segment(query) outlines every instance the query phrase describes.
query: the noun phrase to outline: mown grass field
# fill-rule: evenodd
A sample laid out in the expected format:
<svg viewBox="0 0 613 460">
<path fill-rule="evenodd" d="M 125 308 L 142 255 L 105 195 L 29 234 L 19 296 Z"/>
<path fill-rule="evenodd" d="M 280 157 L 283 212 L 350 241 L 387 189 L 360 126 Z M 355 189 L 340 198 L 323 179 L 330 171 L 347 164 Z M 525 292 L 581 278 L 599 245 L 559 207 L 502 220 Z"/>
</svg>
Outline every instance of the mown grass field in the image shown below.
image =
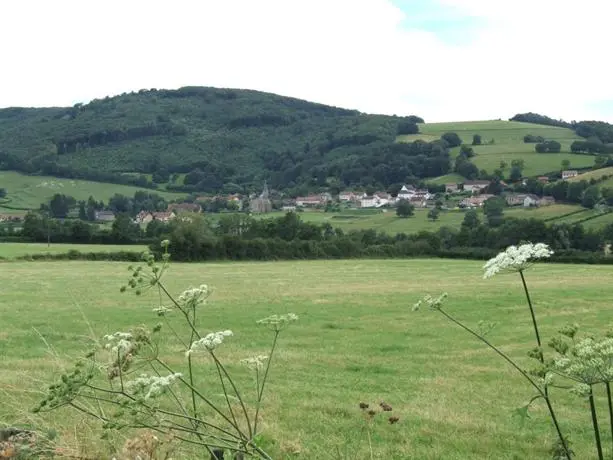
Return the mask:
<svg viewBox="0 0 613 460">
<path fill-rule="evenodd" d="M 123 251 L 144 251 L 148 248 L 142 245 L 111 245 L 89 244 L 59 244 L 53 243 L 49 246 L 45 243 L 12 243 L 0 242 L 0 259 L 12 259 L 29 255 L 46 254 L 63 254 L 68 252 L 74 250 L 84 253 L 88 253 L 92 252 L 97 253 Z"/>
<path fill-rule="evenodd" d="M 456 132 L 465 144 L 471 145 L 473 134 L 481 134 L 483 145 L 472 147 L 477 155 L 470 160 L 480 169 L 484 169 L 490 173 L 499 168 L 501 160 L 508 164 L 505 174 L 509 174 L 512 160 L 524 160 L 525 165 L 524 176 L 534 176 L 560 170 L 562 161 L 566 160 L 570 161 L 571 168 L 580 168 L 592 166 L 594 162 L 594 157 L 589 155 L 570 154 L 570 144 L 575 140 L 581 139 L 570 129 L 510 121 L 493 120 L 486 121 L 439 123 L 428 123 L 420 125 L 420 134 L 398 136 L 398 140 L 402 142 L 411 142 L 417 139 L 432 140 L 437 139 L 446 132 Z M 548 140 L 556 140 L 562 144 L 562 152 L 558 154 L 539 154 L 534 151 L 534 144 L 523 142 L 523 137 L 528 134 L 541 136 Z M 453 150 L 452 157 L 458 153 L 459 148 Z M 493 138 L 494 144 L 488 144 Z"/>
<path fill-rule="evenodd" d="M 443 226 L 447 226 L 458 229 L 464 218 L 466 210 L 457 210 L 441 211 L 439 219 L 433 222 L 427 218 L 428 209 L 416 209 L 414 216 L 407 218 L 397 217 L 394 208 L 384 212 L 374 209 L 365 210 L 349 210 L 336 213 L 327 213 L 320 211 L 306 211 L 298 214 L 303 221 L 317 224 L 330 223 L 333 227 L 340 228 L 346 231 L 354 230 L 373 229 L 391 234 L 402 233 L 413 233 L 425 230 L 434 232 Z M 562 218 L 567 214 L 584 209 L 578 205 L 557 204 L 537 208 L 507 207 L 504 211 L 504 215 L 520 218 L 529 218 L 546 219 L 553 222 L 557 218 Z M 257 218 L 283 217 L 284 212 L 274 212 L 269 214 L 259 215 L 253 215 Z M 483 221 L 485 217 L 481 209 L 476 210 Z M 208 215 L 212 219 L 218 219 L 221 215 Z M 581 213 L 582 217 L 588 216 Z M 578 214 L 573 219 L 578 218 Z M 571 215 L 566 219 L 571 219 Z"/>
<path fill-rule="evenodd" d="M 547 459 L 553 432 L 543 404 L 536 402 L 525 425 L 511 414 L 534 395 L 528 385 L 487 349 L 435 312 L 411 312 L 411 306 L 425 293 L 449 292 L 448 311 L 473 327 L 481 320 L 498 323 L 488 338 L 527 366 L 526 354 L 535 344 L 519 278 L 508 274 L 483 281 L 480 262 L 448 260 L 353 260 L 302 262 L 175 264 L 166 281 L 173 294 L 204 282 L 215 289 L 209 303 L 198 312 L 204 332 L 231 329 L 235 333 L 217 351 L 244 389 L 252 386 L 250 373 L 237 361 L 250 355 L 266 353 L 271 334 L 255 325 L 256 320 L 274 313 L 296 312 L 301 319 L 281 336 L 278 358 L 272 369 L 262 414 L 265 444 L 275 459 L 305 458 L 388 459 Z M 105 447 L 96 424 L 67 408 L 51 414 L 34 415 L 27 412 L 50 382 L 73 359 L 88 350 L 93 338 L 141 324 L 155 325 L 159 320 L 151 311 L 158 297 L 152 293 L 139 297 L 118 292 L 128 277 L 127 264 L 99 262 L 9 262 L 0 271 L 0 315 L 4 326 L 0 332 L 0 421 L 6 424 L 56 428 L 60 445 L 72 447 L 88 455 Z M 527 275 L 542 333 L 546 340 L 567 323 L 578 322 L 587 332 L 604 333 L 611 325 L 609 266 L 536 265 Z M 587 403 L 563 390 L 553 390 L 563 429 L 570 435 L 578 459 L 595 459 Z M 400 421 L 392 426 L 379 415 L 372 427 L 373 458 L 369 452 L 358 403 L 364 401 L 376 406 L 382 399 L 391 405 Z M 204 359 L 197 364 L 197 378 L 208 395 L 218 395 L 214 370 Z M 166 358 L 181 370 L 185 363 L 182 346 L 171 340 L 162 342 Z M 605 414 L 604 401 L 599 394 L 600 414 Z M 607 433 L 607 420 L 602 419 L 603 433 Z M 172 458 L 194 458 L 192 453 Z"/>
<path fill-rule="evenodd" d="M 95 182 L 91 181 L 66 179 L 46 176 L 30 176 L 11 171 L 0 171 L 0 188 L 7 189 L 7 198 L 0 200 L 0 211 L 11 211 L 5 208 L 30 209 L 38 209 L 41 203 L 47 202 L 56 192 L 72 196 L 78 200 L 87 200 L 90 195 L 99 200 L 106 201 L 116 193 L 133 196 L 136 191 L 143 190 L 149 193 L 157 193 L 170 200 L 184 197 L 184 194 L 157 191 L 130 186 Z"/>
</svg>

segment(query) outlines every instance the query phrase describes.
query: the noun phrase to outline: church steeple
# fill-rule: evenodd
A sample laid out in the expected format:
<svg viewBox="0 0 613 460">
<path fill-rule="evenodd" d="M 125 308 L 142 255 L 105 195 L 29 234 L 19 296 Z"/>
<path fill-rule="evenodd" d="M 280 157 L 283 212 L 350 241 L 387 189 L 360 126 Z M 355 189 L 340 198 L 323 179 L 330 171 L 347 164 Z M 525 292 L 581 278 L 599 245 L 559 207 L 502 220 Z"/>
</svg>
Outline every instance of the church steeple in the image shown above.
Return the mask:
<svg viewBox="0 0 613 460">
<path fill-rule="evenodd" d="M 267 181 L 265 181 L 263 190 L 260 196 L 260 198 L 267 199 L 269 199 L 269 190 L 267 185 Z"/>
</svg>

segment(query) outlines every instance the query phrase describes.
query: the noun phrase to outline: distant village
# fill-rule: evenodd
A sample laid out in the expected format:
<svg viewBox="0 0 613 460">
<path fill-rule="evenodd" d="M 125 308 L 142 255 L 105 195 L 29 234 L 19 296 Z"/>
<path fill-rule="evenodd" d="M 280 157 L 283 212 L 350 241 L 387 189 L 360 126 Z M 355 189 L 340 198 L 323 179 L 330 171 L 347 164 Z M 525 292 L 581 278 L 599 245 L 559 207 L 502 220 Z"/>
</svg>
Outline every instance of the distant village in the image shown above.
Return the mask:
<svg viewBox="0 0 613 460">
<path fill-rule="evenodd" d="M 444 184 L 444 193 L 432 193 L 427 190 L 410 185 L 403 185 L 396 195 L 380 191 L 368 193 L 363 191 L 341 191 L 337 196 L 327 192 L 292 198 L 282 198 L 275 200 L 275 207 L 267 186 L 264 184 L 263 191 L 258 195 L 242 196 L 238 194 L 197 197 L 194 202 L 171 203 L 165 211 L 142 211 L 134 217 L 134 223 L 146 224 L 152 221 L 168 222 L 184 212 L 202 212 L 207 202 L 219 200 L 234 204 L 233 208 L 239 211 L 248 211 L 255 214 L 269 213 L 275 210 L 290 212 L 311 209 L 324 209 L 328 206 L 335 204 L 341 205 L 346 208 L 363 209 L 392 208 L 404 199 L 416 208 L 426 208 L 440 206 L 441 195 L 453 199 L 454 208 L 479 208 L 489 199 L 496 196 L 486 192 L 492 182 L 486 180 L 473 180 L 459 184 L 453 183 Z M 555 200 L 549 196 L 540 197 L 535 194 L 506 192 L 502 194 L 508 206 L 536 207 L 554 204 Z M 96 222 L 113 222 L 116 214 L 108 210 L 96 211 Z M 0 222 L 19 222 L 23 218 L 18 215 L 0 213 Z M 567 180 L 578 175 L 578 171 L 568 170 L 561 173 L 562 180 Z M 549 183 L 548 176 L 541 176 L 536 179 L 543 183 Z M 508 185 L 501 181 L 502 186 Z"/>
</svg>

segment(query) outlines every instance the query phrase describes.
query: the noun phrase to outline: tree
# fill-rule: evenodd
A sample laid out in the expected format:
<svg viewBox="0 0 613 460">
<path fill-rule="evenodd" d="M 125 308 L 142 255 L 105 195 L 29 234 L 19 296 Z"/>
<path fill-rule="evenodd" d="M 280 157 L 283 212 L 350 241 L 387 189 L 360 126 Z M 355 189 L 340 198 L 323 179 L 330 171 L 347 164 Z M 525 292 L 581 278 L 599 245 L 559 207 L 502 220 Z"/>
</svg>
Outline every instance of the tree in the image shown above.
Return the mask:
<svg viewBox="0 0 613 460">
<path fill-rule="evenodd" d="M 479 226 L 480 224 L 480 219 L 479 219 L 477 211 L 473 209 L 471 209 L 467 211 L 465 215 L 462 223 L 462 227 L 469 229 L 473 229 Z"/>
<path fill-rule="evenodd" d="M 509 180 L 512 182 L 516 182 L 520 180 L 522 177 L 522 171 L 520 167 L 518 166 L 513 166 L 511 169 L 509 176 Z"/>
<path fill-rule="evenodd" d="M 5 198 L 7 195 L 7 190 L 4 188 L 0 188 L 0 198 Z"/>
<path fill-rule="evenodd" d="M 416 134 L 419 133 L 419 128 L 417 124 L 413 122 L 407 121 L 402 121 L 398 123 L 397 130 L 397 134 L 400 135 Z"/>
<path fill-rule="evenodd" d="M 481 135 L 477 134 L 474 134 L 473 136 L 472 145 L 481 145 L 482 143 L 482 139 Z"/>
<path fill-rule="evenodd" d="M 462 155 L 459 155 L 456 159 L 454 171 L 469 180 L 475 179 L 478 177 L 479 171 L 477 167 L 471 162 Z"/>
<path fill-rule="evenodd" d="M 131 199 L 125 195 L 116 193 L 109 200 L 109 207 L 113 212 L 118 213 L 131 213 L 133 208 Z"/>
<path fill-rule="evenodd" d="M 485 201 L 483 205 L 483 209 L 489 225 L 492 227 L 496 227 L 502 224 L 503 218 L 503 214 L 506 203 L 504 199 L 500 197 L 494 197 Z"/>
<path fill-rule="evenodd" d="M 456 147 L 461 145 L 462 141 L 458 134 L 454 132 L 449 132 L 444 134 L 440 137 L 445 141 L 446 141 L 450 148 L 451 147 Z"/>
<path fill-rule="evenodd" d="M 400 199 L 397 205 L 396 214 L 398 217 L 405 218 L 412 216 L 414 213 L 414 207 L 408 200 Z"/>
<path fill-rule="evenodd" d="M 568 170 L 566 169 L 570 168 L 571 163 L 570 160 L 566 159 L 561 162 L 562 171 L 563 170 Z"/>
<path fill-rule="evenodd" d="M 55 218 L 65 218 L 68 214 L 71 208 L 71 207 L 75 205 L 76 201 L 73 197 L 61 194 L 54 194 L 48 205 L 51 216 Z"/>
<path fill-rule="evenodd" d="M 561 145 L 558 141 L 550 140 L 548 141 L 540 142 L 535 145 L 535 151 L 538 153 L 559 153 L 561 150 Z"/>
<path fill-rule="evenodd" d="M 609 158 L 607 155 L 604 155 L 600 154 L 596 156 L 594 161 L 594 165 L 596 168 L 600 168 L 604 167 Z"/>
<path fill-rule="evenodd" d="M 89 220 L 87 214 L 86 206 L 85 201 L 79 201 L 79 219 L 83 221 Z"/>
<path fill-rule="evenodd" d="M 460 154 L 466 157 L 466 158 L 470 158 L 475 156 L 475 153 L 472 147 L 466 145 L 462 145 L 460 149 Z"/>
<path fill-rule="evenodd" d="M 499 167 L 500 169 L 500 170 L 504 171 L 508 165 L 506 161 L 502 160 L 501 159 Z"/>
<path fill-rule="evenodd" d="M 586 189 L 583 193 L 581 204 L 583 207 L 590 208 L 594 208 L 595 205 L 598 204 L 601 198 L 601 193 L 599 187 L 596 185 L 592 185 Z"/>
<path fill-rule="evenodd" d="M 511 166 L 513 167 L 517 167 L 521 170 L 523 170 L 525 167 L 525 163 L 523 159 L 514 159 L 513 161 L 512 159 Z"/>
<path fill-rule="evenodd" d="M 427 215 L 428 219 L 432 221 L 432 222 L 436 221 L 439 217 L 440 213 L 439 209 L 435 208 L 431 208 L 433 209 L 430 209 Z"/>
<path fill-rule="evenodd" d="M 129 243 L 133 242 L 139 238 L 141 233 L 140 226 L 132 221 L 132 219 L 128 213 L 118 213 L 113 223 L 111 233 L 114 241 L 118 243 Z"/>
</svg>

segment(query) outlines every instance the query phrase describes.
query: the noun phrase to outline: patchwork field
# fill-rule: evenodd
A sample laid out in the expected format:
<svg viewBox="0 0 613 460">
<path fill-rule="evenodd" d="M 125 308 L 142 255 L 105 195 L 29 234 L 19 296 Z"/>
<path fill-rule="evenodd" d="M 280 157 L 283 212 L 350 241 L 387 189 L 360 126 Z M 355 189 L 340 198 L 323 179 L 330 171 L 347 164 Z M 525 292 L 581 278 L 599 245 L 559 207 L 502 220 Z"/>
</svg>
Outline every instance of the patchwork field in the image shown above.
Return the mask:
<svg viewBox="0 0 613 460">
<path fill-rule="evenodd" d="M 0 188 L 7 189 L 7 199 L 0 200 L 0 211 L 11 211 L 3 208 L 22 209 L 38 209 L 41 203 L 48 201 L 56 192 L 72 196 L 78 200 L 87 200 L 90 195 L 99 200 L 107 200 L 116 193 L 133 196 L 136 191 L 141 190 L 157 193 L 170 200 L 184 197 L 185 194 L 172 193 L 139 188 L 137 187 L 80 180 L 65 179 L 45 176 L 30 176 L 11 171 L 0 171 Z"/>
<path fill-rule="evenodd" d="M 121 251 L 143 251 L 147 249 L 144 245 L 111 245 L 89 244 L 59 244 L 53 243 L 49 246 L 45 243 L 10 243 L 0 242 L 0 259 L 12 259 L 29 255 L 46 254 L 63 254 L 73 250 L 85 253 L 101 253 Z"/>
<path fill-rule="evenodd" d="M 398 142 L 410 142 L 423 137 L 429 140 L 437 139 L 446 132 L 456 132 L 465 144 L 471 145 L 473 134 L 481 134 L 483 145 L 473 146 L 476 156 L 471 160 L 480 169 L 484 169 L 490 173 L 499 167 L 501 161 L 505 161 L 509 165 L 506 171 L 507 175 L 513 160 L 524 160 L 525 165 L 524 176 L 532 176 L 560 170 L 562 161 L 566 160 L 570 161 L 570 167 L 578 168 L 589 167 L 594 164 L 594 157 L 589 155 L 570 154 L 570 146 L 573 141 L 582 139 L 569 129 L 511 121 L 492 120 L 486 121 L 439 123 L 428 123 L 420 125 L 421 134 L 398 136 Z M 529 134 L 541 136 L 548 140 L 556 140 L 562 144 L 562 152 L 558 154 L 539 154 L 534 151 L 534 144 L 523 142 L 523 137 Z M 453 156 L 458 153 L 459 148 L 455 148 Z M 488 144 L 493 138 L 494 144 Z"/>
<path fill-rule="evenodd" d="M 295 312 L 301 319 L 280 338 L 278 359 L 273 365 L 262 414 L 265 444 L 275 459 L 372 458 L 407 459 L 547 459 L 553 432 L 543 405 L 537 402 L 524 426 L 511 414 L 533 396 L 532 390 L 490 351 L 433 311 L 411 312 L 411 306 L 425 293 L 449 292 L 448 311 L 474 327 L 481 319 L 498 323 L 488 338 L 521 361 L 533 344 L 531 322 L 518 278 L 509 274 L 483 281 L 480 263 L 450 260 L 426 260 L 354 261 L 180 264 L 172 265 L 167 282 L 173 294 L 204 282 L 215 289 L 209 303 L 198 312 L 204 332 L 231 329 L 235 334 L 219 348 L 219 354 L 244 388 L 252 388 L 250 373 L 237 361 L 250 355 L 266 353 L 271 336 L 254 322 L 273 313 Z M 96 448 L 104 449 L 96 423 L 68 410 L 36 416 L 28 412 L 43 390 L 71 359 L 82 355 L 97 337 L 143 323 L 152 326 L 158 322 L 151 308 L 158 301 L 153 293 L 139 297 L 118 292 L 128 278 L 127 264 L 99 262 L 8 262 L 0 272 L 0 316 L 5 326 L 0 334 L 0 421 L 11 425 L 56 428 L 59 445 L 71 447 L 90 457 Z M 586 331 L 604 333 L 611 326 L 609 266 L 538 265 L 527 274 L 543 336 L 549 338 L 566 323 L 578 322 Z M 588 409 L 584 401 L 562 390 L 553 390 L 563 429 L 568 432 L 578 459 L 595 459 Z M 358 403 L 366 402 L 377 406 L 381 399 L 392 405 L 399 422 L 391 426 L 383 415 L 376 418 L 372 430 L 373 457 L 369 452 Z M 198 362 L 198 378 L 208 395 L 219 394 L 210 362 Z M 162 341 L 166 355 L 179 369 L 185 365 L 182 346 L 173 341 Z M 192 453 L 172 458 L 194 458 Z M 606 412 L 599 394 L 601 414 Z"/>
</svg>

